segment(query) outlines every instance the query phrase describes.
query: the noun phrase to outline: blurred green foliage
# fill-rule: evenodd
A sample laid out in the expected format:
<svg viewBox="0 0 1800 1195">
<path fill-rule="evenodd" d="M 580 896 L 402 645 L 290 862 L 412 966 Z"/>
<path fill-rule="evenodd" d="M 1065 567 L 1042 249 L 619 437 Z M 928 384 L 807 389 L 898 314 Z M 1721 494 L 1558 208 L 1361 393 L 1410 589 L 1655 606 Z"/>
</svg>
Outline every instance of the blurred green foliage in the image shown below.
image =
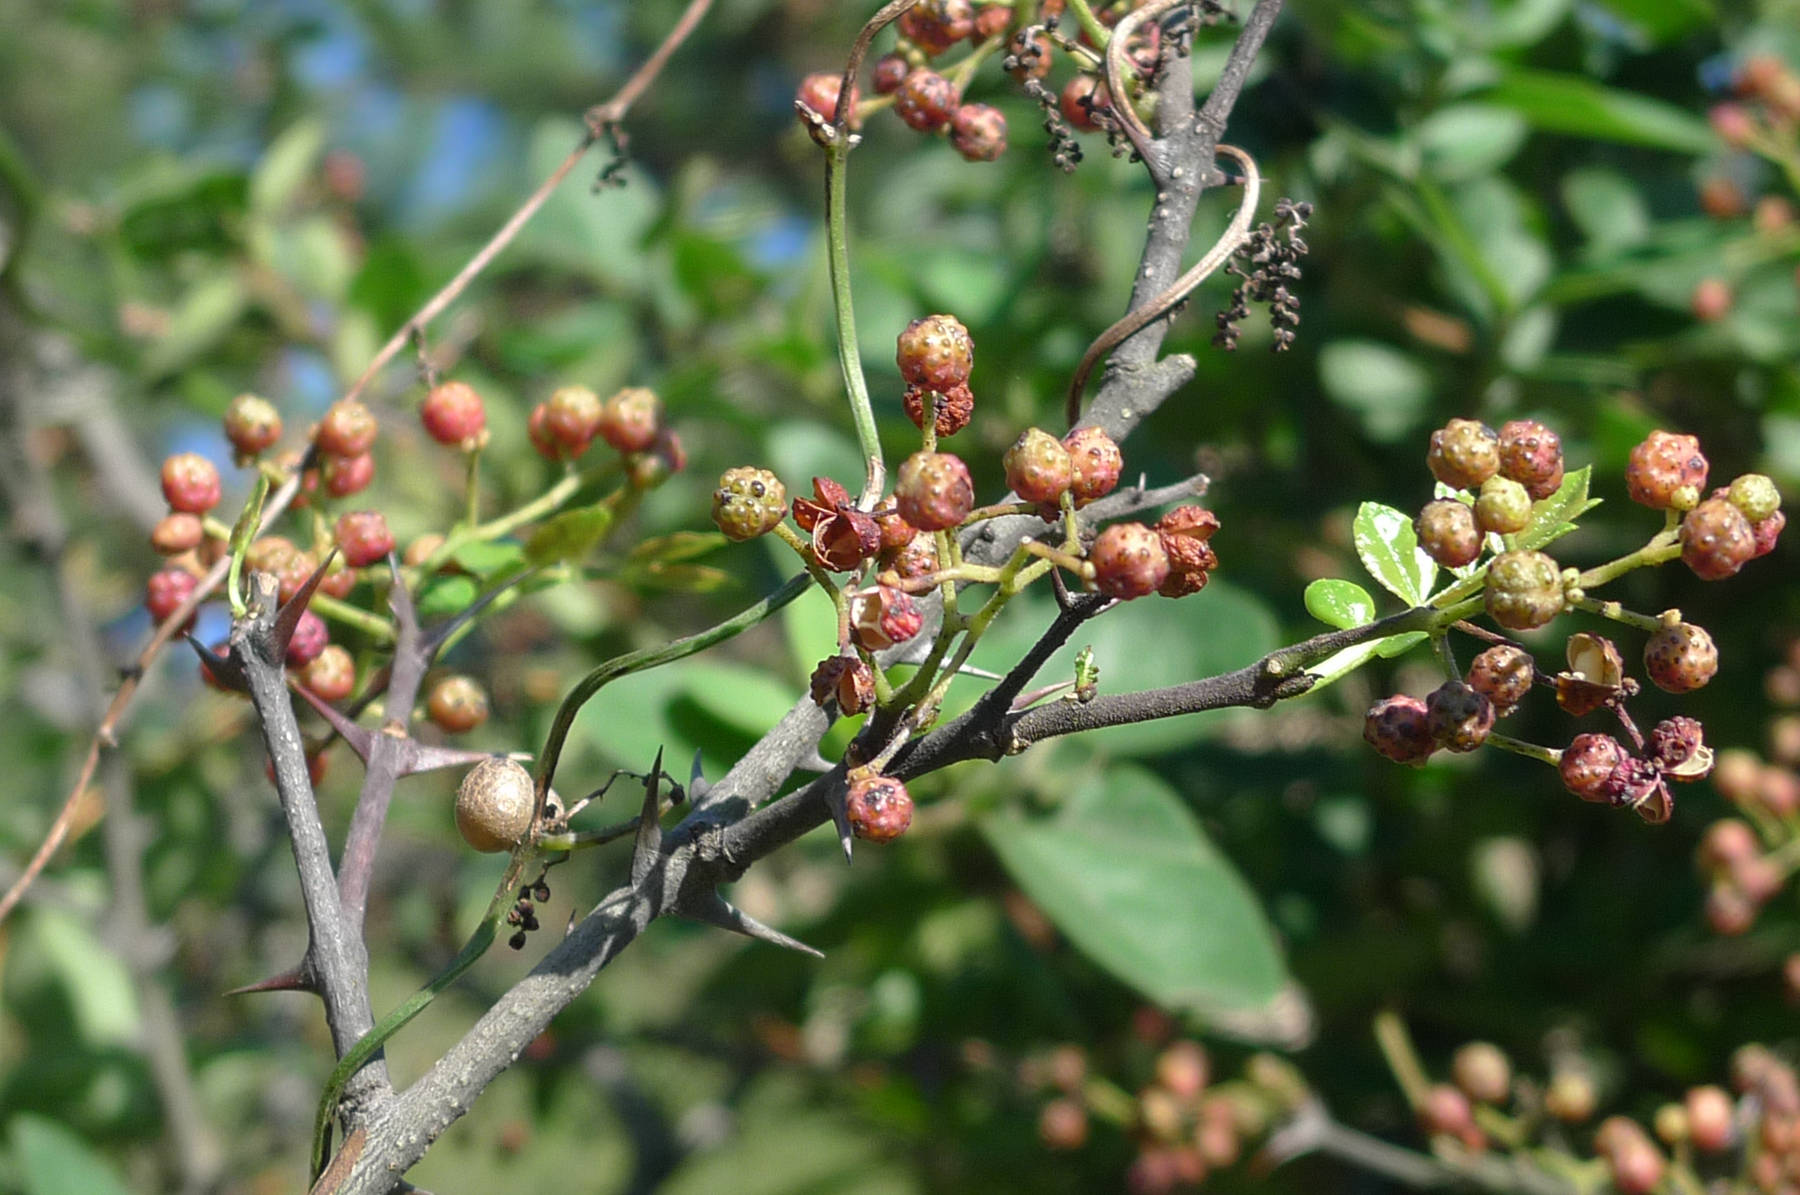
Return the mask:
<svg viewBox="0 0 1800 1195">
<path fill-rule="evenodd" d="M 1414 770 L 1389 767 L 1357 742 L 1370 699 L 1425 684 L 1412 659 L 1374 665 L 1299 703 L 1116 730 L 924 780 L 913 833 L 847 868 L 823 834 L 754 869 L 735 894 L 748 910 L 827 951 L 821 964 L 687 925 L 658 924 L 448 1134 L 412 1177 L 433 1190 L 578 1183 L 589 1190 L 902 1192 L 1115 1190 L 1132 1147 L 1115 1131 L 1072 1156 L 1044 1152 L 1017 1062 L 1070 1040 L 1129 1091 L 1149 1074 L 1133 1011 L 1155 999 L 1234 1059 L 1247 1041 L 1280 1040 L 1346 1122 L 1384 1133 L 1409 1119 L 1367 1031 L 1377 1007 L 1400 1008 L 1430 1061 L 1479 1036 L 1541 1072 L 1547 1040 L 1576 1041 L 1628 1111 L 1720 1073 L 1731 1045 L 1787 1031 L 1773 968 L 1798 940 L 1790 896 L 1740 940 L 1707 936 L 1690 854 L 1722 803 L 1701 785 L 1662 830 L 1570 799 L 1542 766 L 1490 752 Z M 1700 433 L 1720 480 L 1752 468 L 1800 482 L 1800 226 L 1701 210 L 1706 180 L 1794 201 L 1791 176 L 1714 138 L 1705 115 L 1753 52 L 1800 64 L 1800 8 L 1790 0 L 1292 0 L 1229 128 L 1278 193 L 1315 202 L 1297 348 L 1276 357 L 1253 322 L 1235 355 L 1208 347 L 1225 284 L 1212 282 L 1169 338 L 1200 372 L 1126 447 L 1130 475 L 1210 474 L 1223 578 L 1187 602 L 1131 605 L 1095 623 L 1045 675 L 1091 643 L 1109 692 L 1229 669 L 1312 630 L 1308 581 L 1355 576 L 1359 503 L 1413 510 L 1430 496 L 1424 437 L 1449 416 L 1546 418 L 1605 503 L 1556 549 L 1573 563 L 1618 554 L 1656 526 L 1622 499 L 1624 455 L 1654 425 Z M 164 3 L 22 1 L 0 7 L 0 304 L 43 365 L 72 573 L 121 661 L 141 640 L 155 461 L 170 450 L 221 452 L 214 421 L 234 393 L 263 392 L 304 427 L 575 142 L 580 112 L 607 94 L 671 23 L 680 4 Z M 667 401 L 693 460 L 635 513 L 628 541 L 663 545 L 522 603 L 459 646 L 447 664 L 485 679 L 497 710 L 475 746 L 532 750 L 562 688 L 599 658 L 694 630 L 772 587 L 788 560 L 676 536 L 705 530 L 709 481 L 730 464 L 766 463 L 790 482 L 860 475 L 830 335 L 818 156 L 790 115 L 795 79 L 840 62 L 865 6 L 724 0 L 631 117 L 626 186 L 594 192 L 597 152 L 429 335 L 438 364 L 488 397 L 490 499 L 514 505 L 544 484 L 523 414 L 560 383 L 653 385 Z M 0 1190 L 163 1189 L 176 1172 L 147 1064 L 132 958 L 174 999 L 207 1130 L 224 1144 L 228 1190 L 292 1189 L 330 1049 L 309 997 L 219 995 L 293 963 L 306 938 L 290 862 L 245 706 L 206 690 L 174 653 L 151 674 L 124 739 L 141 816 L 153 947 L 109 937 L 109 877 L 96 832 L 70 846 L 0 939 Z M 970 92 L 1008 112 L 1013 146 L 998 164 L 972 165 L 882 116 L 851 163 L 852 247 L 862 348 L 891 450 L 908 443 L 890 339 L 915 314 L 954 311 L 976 336 L 978 419 L 959 443 L 984 493 L 998 492 L 1000 452 L 1026 424 L 1051 421 L 1084 345 L 1122 311 L 1152 196 L 1143 171 L 1094 147 L 1073 177 L 1050 169 L 1032 107 L 990 66 Z M 611 687 L 583 713 L 561 772 L 578 777 L 696 753 L 717 776 L 796 698 L 832 632 L 806 601 L 730 647 Z M 8 878 L 40 839 L 92 729 L 48 574 L 15 541 L 0 546 L 0 749 L 10 765 L 0 848 Z M 501 867 L 457 849 L 443 773 L 408 781 L 394 808 L 369 918 L 376 1009 L 391 1008 L 455 952 Z M 1763 668 L 1800 628 L 1790 544 L 1726 587 L 1668 569 L 1618 586 L 1628 606 L 1680 606 L 1721 644 L 1721 681 L 1684 704 L 1718 745 L 1760 745 L 1771 712 L 1757 693 Z M 374 496 L 403 542 L 455 517 L 460 465 L 416 430 L 417 386 L 397 369 L 376 390 L 385 429 Z M 417 1075 L 542 948 L 492 956 L 389 1047 L 397 1080 Z M 559 868 L 548 925 L 616 883 L 620 854 Z M 1048 602 L 1021 599 L 973 662 L 1003 668 L 1048 620 Z M 359 779 L 340 747 L 321 795 L 339 837 Z M 1265 1181 L 1292 1191 L 1349 1181 L 1324 1162 L 1298 1162 Z M 1693 319 L 1694 287 L 1716 277 L 1735 297 L 1722 319 Z M 1229 27 L 1203 34 L 1195 59 L 1204 86 L 1229 46 Z M 95 456 L 105 427 L 125 430 L 138 464 Z M 1567 720 L 1540 714 L 1519 737 L 1564 742 Z M 1204 201 L 1196 239 L 1223 225 L 1230 195 Z M 1338 592 L 1335 618 L 1370 598 Z M 227 509 L 249 487 L 228 471 Z"/>
</svg>

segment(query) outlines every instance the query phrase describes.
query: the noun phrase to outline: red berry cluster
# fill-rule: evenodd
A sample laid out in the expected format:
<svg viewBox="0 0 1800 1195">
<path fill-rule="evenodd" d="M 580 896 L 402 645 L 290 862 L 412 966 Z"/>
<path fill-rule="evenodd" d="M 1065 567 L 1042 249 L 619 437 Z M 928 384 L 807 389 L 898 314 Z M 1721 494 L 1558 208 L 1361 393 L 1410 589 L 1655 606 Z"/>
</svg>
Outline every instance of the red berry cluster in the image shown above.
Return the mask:
<svg viewBox="0 0 1800 1195">
<path fill-rule="evenodd" d="M 1735 98 L 1716 105 L 1708 114 L 1712 129 L 1732 155 L 1722 158 L 1722 169 L 1703 180 L 1697 197 L 1703 213 L 1718 221 L 1739 220 L 1747 214 L 1755 231 L 1765 237 L 1776 238 L 1792 233 L 1796 210 L 1787 195 L 1765 194 L 1751 201 L 1737 180 L 1756 177 L 1754 171 L 1739 168 L 1765 156 L 1775 160 L 1792 160 L 1800 151 L 1800 73 L 1774 54 L 1761 53 L 1748 57 L 1735 72 Z M 1725 318 L 1736 301 L 1731 280 L 1711 275 L 1697 282 L 1689 303 L 1696 318 L 1708 323 Z M 1800 285 L 1799 268 L 1794 279 Z"/>
<path fill-rule="evenodd" d="M 686 466 L 686 453 L 677 434 L 665 425 L 663 405 L 654 391 L 640 387 L 624 387 L 603 401 L 592 389 L 574 385 L 559 388 L 530 412 L 527 424 L 528 438 L 541 456 L 550 461 L 574 461 L 583 456 L 596 438 L 603 441 L 624 457 L 627 477 L 636 488 L 650 488 Z"/>
<path fill-rule="evenodd" d="M 1007 147 L 1007 124 L 1003 113 L 988 104 L 964 103 L 960 86 L 928 64 L 965 40 L 975 47 L 1003 36 L 1012 19 L 1010 5 L 984 4 L 978 8 L 968 0 L 922 0 L 897 20 L 900 40 L 896 49 L 876 60 L 871 71 L 874 91 L 885 100 L 869 101 L 870 109 L 890 102 L 896 116 L 911 129 L 929 135 L 945 135 L 959 154 L 969 161 L 992 161 L 999 157 Z M 803 125 L 818 139 L 834 120 L 842 86 L 842 75 L 816 72 L 803 78 L 796 92 L 796 111 Z M 865 113 L 859 89 L 853 88 L 849 99 L 848 128 L 859 128 Z"/>
</svg>

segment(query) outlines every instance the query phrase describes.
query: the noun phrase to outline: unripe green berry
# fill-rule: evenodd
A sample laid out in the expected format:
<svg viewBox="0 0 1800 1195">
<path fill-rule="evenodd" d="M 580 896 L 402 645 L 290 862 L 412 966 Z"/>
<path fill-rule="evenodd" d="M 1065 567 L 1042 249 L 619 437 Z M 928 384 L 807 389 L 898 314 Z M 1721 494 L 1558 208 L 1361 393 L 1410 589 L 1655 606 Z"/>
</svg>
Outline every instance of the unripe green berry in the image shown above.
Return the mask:
<svg viewBox="0 0 1800 1195">
<path fill-rule="evenodd" d="M 1765 475 L 1752 473 L 1739 476 L 1730 485 L 1727 496 L 1729 501 L 1753 524 L 1760 523 L 1777 512 L 1781 504 L 1781 496 L 1773 480 Z"/>
<path fill-rule="evenodd" d="M 455 806 L 455 824 L 464 841 L 479 852 L 490 853 L 511 850 L 530 829 L 536 806 L 535 789 L 530 773 L 516 761 L 502 757 L 493 757 L 479 762 L 466 774 L 458 790 Z"/>
<path fill-rule="evenodd" d="M 1484 538 L 1476 523 L 1474 512 L 1462 502 L 1454 499 L 1439 499 L 1426 504 L 1413 523 L 1419 545 L 1439 564 L 1453 569 L 1470 564 L 1480 556 Z"/>
<path fill-rule="evenodd" d="M 787 493 L 783 484 L 768 470 L 741 466 L 728 469 L 721 477 L 713 499 L 712 517 L 715 524 L 729 539 L 740 542 L 764 535 L 780 524 L 787 510 Z"/>
<path fill-rule="evenodd" d="M 1526 630 L 1546 625 L 1562 611 L 1564 600 L 1561 572 L 1554 559 L 1539 551 L 1510 551 L 1495 557 L 1488 567 L 1485 602 L 1488 613 L 1500 625 L 1512 630 Z"/>
<path fill-rule="evenodd" d="M 1476 420 L 1454 419 L 1432 434 L 1427 459 L 1428 467 L 1438 480 L 1456 489 L 1475 489 L 1500 468 L 1499 437 L 1493 429 Z"/>
<path fill-rule="evenodd" d="M 1504 535 L 1513 534 L 1523 530 L 1530 522 L 1532 499 L 1524 485 L 1508 477 L 1496 475 L 1483 483 L 1474 508 L 1476 522 L 1483 532 Z"/>
</svg>

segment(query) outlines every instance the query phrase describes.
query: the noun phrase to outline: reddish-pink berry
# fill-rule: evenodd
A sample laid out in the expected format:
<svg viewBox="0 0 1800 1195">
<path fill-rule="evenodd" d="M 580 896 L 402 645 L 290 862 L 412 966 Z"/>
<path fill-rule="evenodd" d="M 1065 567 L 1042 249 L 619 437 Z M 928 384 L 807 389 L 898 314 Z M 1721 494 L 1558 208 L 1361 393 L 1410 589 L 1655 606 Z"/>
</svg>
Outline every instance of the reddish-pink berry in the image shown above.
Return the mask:
<svg viewBox="0 0 1800 1195">
<path fill-rule="evenodd" d="M 1431 1086 L 1417 1109 L 1421 1126 L 1427 1134 L 1459 1136 L 1473 1124 L 1472 1111 L 1468 1097 L 1454 1086 L 1440 1083 Z"/>
<path fill-rule="evenodd" d="M 354 689 L 355 671 L 353 659 L 345 648 L 336 644 L 328 644 L 302 671 L 301 682 L 324 702 L 335 702 L 347 698 Z"/>
<path fill-rule="evenodd" d="M 240 457 L 253 457 L 273 446 L 279 440 L 282 430 L 282 421 L 276 408 L 266 400 L 256 395 L 246 393 L 236 396 L 228 406 L 223 418 L 224 434 Z"/>
<path fill-rule="evenodd" d="M 1071 476 L 1070 491 L 1078 507 L 1110 493 L 1117 486 L 1123 467 L 1122 454 L 1117 444 L 1105 430 L 1097 426 L 1087 426 L 1070 431 L 1061 441 L 1071 460 Z"/>
<path fill-rule="evenodd" d="M 895 553 L 887 565 L 899 579 L 913 580 L 931 575 L 937 571 L 937 559 L 935 545 L 931 537 L 919 536 Z"/>
<path fill-rule="evenodd" d="M 1499 437 L 1493 429 L 1476 420 L 1454 419 L 1432 434 L 1426 462 L 1434 476 L 1443 483 L 1457 489 L 1475 489 L 1500 469 Z"/>
<path fill-rule="evenodd" d="M 286 662 L 289 667 L 299 669 L 305 667 L 322 653 L 329 641 L 329 631 L 323 619 L 311 610 L 305 610 L 300 615 L 286 649 Z"/>
<path fill-rule="evenodd" d="M 1684 516 L 1679 532 L 1682 559 L 1698 577 L 1709 580 L 1720 580 L 1736 574 L 1756 553 L 1756 538 L 1750 524 L 1737 507 L 1724 498 L 1710 498 L 1701 502 Z"/>
<path fill-rule="evenodd" d="M 878 585 L 872 589 L 855 594 L 850 601 L 850 622 L 851 634 L 857 645 L 868 651 L 879 651 L 913 638 L 923 627 L 923 612 L 913 597 L 901 590 L 885 585 Z"/>
<path fill-rule="evenodd" d="M 1469 506 L 1455 499 L 1439 499 L 1426 504 L 1414 521 L 1414 528 L 1420 547 L 1439 564 L 1452 569 L 1473 563 L 1480 555 L 1485 541 L 1474 512 Z"/>
<path fill-rule="evenodd" d="M 1076 129 L 1094 131 L 1102 128 L 1102 121 L 1111 119 L 1111 100 L 1107 87 L 1089 74 L 1078 74 L 1066 84 L 1059 97 L 1059 109 L 1064 118 Z"/>
<path fill-rule="evenodd" d="M 945 77 L 922 66 L 909 73 L 894 94 L 894 111 L 906 125 L 920 132 L 934 132 L 944 127 L 950 120 L 961 99 L 959 88 Z"/>
<path fill-rule="evenodd" d="M 1491 1043 L 1478 1041 L 1467 1043 L 1458 1049 L 1452 1059 L 1452 1074 L 1457 1085 L 1470 1099 L 1489 1104 L 1503 1104 L 1511 1095 L 1511 1072 L 1510 1063 L 1505 1053 Z"/>
<path fill-rule="evenodd" d="M 1561 484 L 1564 468 L 1560 437 L 1543 423 L 1533 420 L 1514 420 L 1503 425 L 1499 434 L 1500 474 L 1525 486 L 1532 501 L 1540 501 L 1552 494 Z"/>
<path fill-rule="evenodd" d="M 1191 1039 L 1181 1039 L 1172 1043 L 1159 1054 L 1155 1061 L 1156 1082 L 1163 1088 L 1184 1102 L 1196 1101 L 1205 1088 L 1209 1077 L 1209 1060 L 1203 1045 Z"/>
<path fill-rule="evenodd" d="M 556 444 L 559 455 L 565 460 L 581 456 L 598 433 L 603 404 L 593 390 L 579 386 L 566 386 L 555 390 L 548 401 L 544 426 L 549 438 Z"/>
<path fill-rule="evenodd" d="M 1735 1108 L 1729 1095 L 1720 1087 L 1713 1085 L 1691 1088 L 1686 1094 L 1683 1104 L 1688 1123 L 1688 1137 L 1697 1149 L 1704 1152 L 1718 1152 L 1730 1147 L 1735 1136 Z"/>
<path fill-rule="evenodd" d="M 1059 1151 L 1077 1150 L 1086 1142 L 1088 1135 L 1088 1114 L 1082 1103 L 1069 1097 L 1058 1097 L 1046 1103 L 1040 1113 L 1038 1131 L 1040 1140 L 1046 1148 Z"/>
<path fill-rule="evenodd" d="M 1378 753 L 1395 762 L 1416 765 L 1423 764 L 1437 746 L 1430 729 L 1428 710 L 1424 702 L 1410 696 L 1394 695 L 1377 702 L 1366 714 L 1363 737 Z"/>
<path fill-rule="evenodd" d="M 463 733 L 474 729 L 485 722 L 489 713 L 488 699 L 483 687 L 467 676 L 450 676 L 436 683 L 428 696 L 427 711 L 432 722 L 447 733 Z"/>
<path fill-rule="evenodd" d="M 1719 660 L 1717 648 L 1706 629 L 1693 624 L 1680 623 L 1659 628 L 1647 641 L 1644 652 L 1644 663 L 1647 675 L 1656 686 L 1669 693 L 1686 693 L 1705 686 L 1717 672 Z"/>
<path fill-rule="evenodd" d="M 528 437 L 534 449 L 546 460 L 555 461 L 569 460 L 580 453 L 570 453 L 552 430 L 549 419 L 550 409 L 548 402 L 539 402 L 528 415 L 527 428 Z M 584 451 L 586 447 L 585 442 L 580 447 Z"/>
<path fill-rule="evenodd" d="M 924 426 L 925 412 L 928 401 L 934 410 L 936 435 L 940 438 L 952 436 L 968 425 L 972 416 L 973 396 L 968 386 L 963 384 L 942 392 L 910 383 L 903 394 L 903 407 L 909 419 L 922 430 Z"/>
<path fill-rule="evenodd" d="M 920 530 L 900 517 L 897 511 L 890 508 L 879 512 L 874 516 L 878 528 L 880 553 L 892 557 L 914 542 Z"/>
<path fill-rule="evenodd" d="M 1468 670 L 1466 680 L 1470 687 L 1488 698 L 1493 705 L 1497 716 L 1504 716 L 1512 711 L 1529 692 L 1535 678 L 1535 662 L 1530 653 L 1510 645 L 1499 645 L 1485 650 L 1475 657 Z"/>
<path fill-rule="evenodd" d="M 188 599 L 197 587 L 197 579 L 189 572 L 179 569 L 164 569 L 151 575 L 146 584 L 146 607 L 152 620 L 159 624 L 168 619 L 182 603 Z"/>
<path fill-rule="evenodd" d="M 1449 681 L 1433 691 L 1426 700 L 1428 723 L 1434 741 L 1454 752 L 1463 753 L 1475 750 L 1485 743 L 1495 720 L 1494 706 L 1488 697 L 1460 681 Z"/>
<path fill-rule="evenodd" d="M 382 514 L 375 511 L 356 511 L 345 513 L 338 519 L 335 530 L 336 543 L 350 567 L 362 567 L 378 562 L 394 549 L 395 542 Z"/>
<path fill-rule="evenodd" d="M 1169 563 L 1169 572 L 1157 591 L 1164 597 L 1177 598 L 1198 592 L 1206 586 L 1211 572 L 1218 564 L 1218 558 L 1209 541 L 1221 524 L 1213 511 L 1193 505 L 1184 505 L 1168 511 L 1153 525 Z"/>
<path fill-rule="evenodd" d="M 966 327 L 952 315 L 936 314 L 912 320 L 898 336 L 896 346 L 896 364 L 904 380 L 911 385 L 946 393 L 969 383 L 973 363 L 973 341 Z"/>
<path fill-rule="evenodd" d="M 973 489 L 969 471 L 961 459 L 952 454 L 919 452 L 912 455 L 900 466 L 895 487 L 895 503 L 901 518 L 922 531 L 946 530 L 960 524 L 973 509 Z"/>
<path fill-rule="evenodd" d="M 796 100 L 812 110 L 827 124 L 834 123 L 836 109 L 842 86 L 842 75 L 837 73 L 820 72 L 807 75 L 802 80 L 796 92 Z M 856 106 L 860 99 L 857 89 L 853 86 L 850 98 L 847 122 L 849 128 L 854 129 L 860 127 L 860 119 L 856 112 Z"/>
<path fill-rule="evenodd" d="M 1123 523 L 1110 526 L 1101 532 L 1088 553 L 1088 558 L 1093 567 L 1095 588 L 1113 598 L 1130 599 L 1153 593 L 1163 584 L 1169 573 L 1169 562 L 1159 534 L 1140 523 Z"/>
<path fill-rule="evenodd" d="M 974 33 L 974 10 L 970 0 L 921 0 L 899 18 L 899 30 L 904 37 L 929 56 L 936 56 Z"/>
<path fill-rule="evenodd" d="M 183 513 L 204 514 L 218 504 L 221 496 L 221 480 L 217 468 L 206 458 L 194 453 L 181 453 L 165 459 L 161 472 L 161 486 L 163 494 L 172 510 Z"/>
<path fill-rule="evenodd" d="M 876 60 L 872 69 L 872 82 L 874 91 L 881 95 L 888 95 L 898 90 L 912 67 L 903 56 L 897 53 L 889 53 Z"/>
<path fill-rule="evenodd" d="M 1007 123 L 1003 114 L 996 108 L 983 104 L 966 104 L 956 109 L 950 121 L 950 137 L 952 145 L 963 158 L 969 161 L 994 161 L 1007 149 Z"/>
<path fill-rule="evenodd" d="M 434 387 L 427 395 L 420 409 L 421 420 L 426 431 L 435 440 L 445 445 L 472 448 L 486 426 L 485 405 L 479 393 L 469 384 L 460 381 L 449 381 Z"/>
<path fill-rule="evenodd" d="M 687 467 L 687 454 L 679 435 L 672 429 L 663 427 L 646 450 L 628 455 L 626 473 L 630 485 L 639 490 L 655 488 Z"/>
<path fill-rule="evenodd" d="M 602 404 L 596 427 L 598 435 L 617 451 L 624 453 L 644 452 L 653 446 L 662 425 L 662 403 L 654 392 L 643 387 L 628 387 L 615 392 Z"/>
<path fill-rule="evenodd" d="M 1695 436 L 1674 434 L 1658 430 L 1651 433 L 1630 451 L 1626 473 L 1626 480 L 1629 496 L 1634 501 L 1654 509 L 1691 510 L 1700 500 L 1707 479 L 1708 463 Z"/>
<path fill-rule="evenodd" d="M 912 824 L 913 802 L 904 784 L 897 779 L 879 775 L 865 775 L 851 782 L 846 797 L 846 811 L 855 837 L 884 844 L 897 838 Z"/>
<path fill-rule="evenodd" d="M 1614 803 L 1623 796 L 1626 779 L 1627 752 L 1617 740 L 1605 734 L 1584 734 L 1577 737 L 1562 753 L 1559 763 L 1559 771 L 1566 789 L 1586 801 L 1601 803 Z"/>
<path fill-rule="evenodd" d="M 1764 519 L 1751 523 L 1751 527 L 1753 543 L 1752 558 L 1759 558 L 1773 551 L 1786 524 L 1786 516 L 1784 511 L 1778 510 Z"/>
<path fill-rule="evenodd" d="M 315 431 L 314 440 L 320 452 L 347 457 L 354 457 L 370 451 L 378 435 L 378 423 L 374 414 L 361 401 L 350 399 L 334 403 L 327 411 Z"/>
<path fill-rule="evenodd" d="M 1073 473 L 1071 458 L 1063 443 L 1047 432 L 1035 427 L 1024 431 L 1004 455 L 1003 462 L 1007 485 L 1022 499 L 1030 502 L 1054 504 L 1070 489 Z"/>
<path fill-rule="evenodd" d="M 1696 319 L 1705 323 L 1715 323 L 1729 315 L 1736 299 L 1730 284 L 1722 278 L 1710 277 L 1699 280 L 1690 295 L 1690 310 Z"/>
<path fill-rule="evenodd" d="M 972 29 L 969 35 L 970 41 L 978 43 L 1004 33 L 1010 25 L 1012 18 L 1012 10 L 1009 5 L 994 3 L 982 4 L 976 11 Z"/>
<path fill-rule="evenodd" d="M 334 497 L 346 497 L 364 490 L 372 483 L 375 473 L 375 461 L 372 453 L 365 453 L 352 457 L 343 457 L 322 453 L 320 469 L 324 489 Z"/>
<path fill-rule="evenodd" d="M 153 549 L 161 555 L 172 556 L 198 548 L 204 538 L 204 528 L 201 518 L 195 514 L 183 512 L 173 512 L 160 520 L 152 530 L 150 541 Z"/>
</svg>

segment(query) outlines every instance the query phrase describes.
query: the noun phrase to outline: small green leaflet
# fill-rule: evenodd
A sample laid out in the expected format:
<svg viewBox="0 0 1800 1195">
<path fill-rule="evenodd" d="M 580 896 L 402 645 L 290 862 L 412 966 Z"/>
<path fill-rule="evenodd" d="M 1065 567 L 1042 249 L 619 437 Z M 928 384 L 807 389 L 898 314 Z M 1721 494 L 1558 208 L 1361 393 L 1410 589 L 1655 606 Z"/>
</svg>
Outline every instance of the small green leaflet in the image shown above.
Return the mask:
<svg viewBox="0 0 1800 1195">
<path fill-rule="evenodd" d="M 612 509 L 602 503 L 561 513 L 540 525 L 527 540 L 524 550 L 525 559 L 532 565 L 546 565 L 578 560 L 596 547 L 613 523 Z"/>
<path fill-rule="evenodd" d="M 1317 679 L 1308 693 L 1315 693 L 1376 657 L 1389 658 L 1402 654 L 1427 638 L 1425 632 L 1409 631 L 1348 647 L 1319 662 L 1308 666 L 1305 671 Z"/>
<path fill-rule="evenodd" d="M 1338 579 L 1321 579 L 1310 583 L 1304 593 L 1304 603 L 1307 611 L 1320 621 L 1339 629 L 1351 629 L 1374 620 L 1376 609 L 1373 597 L 1362 587 L 1354 582 Z"/>
<path fill-rule="evenodd" d="M 1568 474 L 1556 492 L 1534 507 L 1530 523 L 1514 537 L 1514 546 L 1520 550 L 1537 550 L 1575 530 L 1577 518 L 1601 504 L 1602 500 L 1589 497 L 1591 464 Z"/>
<path fill-rule="evenodd" d="M 1410 607 L 1421 605 L 1429 594 L 1437 573 L 1437 564 L 1418 547 L 1411 517 L 1394 508 L 1376 502 L 1363 502 L 1359 508 L 1353 527 L 1353 540 L 1360 559 L 1373 578 Z"/>
</svg>

